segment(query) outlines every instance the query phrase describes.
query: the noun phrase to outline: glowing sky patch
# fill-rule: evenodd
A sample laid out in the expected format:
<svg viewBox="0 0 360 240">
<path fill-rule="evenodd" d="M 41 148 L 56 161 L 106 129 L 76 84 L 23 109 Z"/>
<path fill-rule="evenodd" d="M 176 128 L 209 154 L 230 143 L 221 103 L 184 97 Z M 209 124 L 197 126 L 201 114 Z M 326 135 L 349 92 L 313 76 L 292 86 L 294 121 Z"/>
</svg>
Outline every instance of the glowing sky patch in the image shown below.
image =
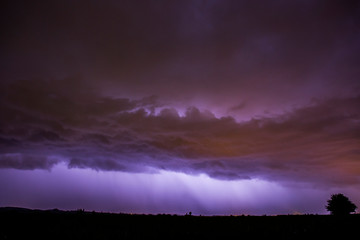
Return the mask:
<svg viewBox="0 0 360 240">
<path fill-rule="evenodd" d="M 14 205 L 24 207 L 46 209 L 58 208 L 67 209 L 75 209 L 84 208 L 88 210 L 133 213 L 149 213 L 154 214 L 161 213 L 184 214 L 191 211 L 195 214 L 210 215 L 217 214 L 221 215 L 226 214 L 286 214 L 296 212 L 313 213 L 317 206 L 323 203 L 316 198 L 326 198 L 330 190 L 315 190 L 305 186 L 300 186 L 295 190 L 288 186 L 284 186 L 278 183 L 258 179 L 250 180 L 219 180 L 211 178 L 203 174 L 197 175 L 190 175 L 178 172 L 162 171 L 153 174 L 145 173 L 107 172 L 82 169 L 69 169 L 63 164 L 58 164 L 51 171 L 41 170 L 28 171 L 24 170 L 11 170 L 1 169 L 0 174 L 2 198 L 0 204 L 5 205 Z"/>
</svg>

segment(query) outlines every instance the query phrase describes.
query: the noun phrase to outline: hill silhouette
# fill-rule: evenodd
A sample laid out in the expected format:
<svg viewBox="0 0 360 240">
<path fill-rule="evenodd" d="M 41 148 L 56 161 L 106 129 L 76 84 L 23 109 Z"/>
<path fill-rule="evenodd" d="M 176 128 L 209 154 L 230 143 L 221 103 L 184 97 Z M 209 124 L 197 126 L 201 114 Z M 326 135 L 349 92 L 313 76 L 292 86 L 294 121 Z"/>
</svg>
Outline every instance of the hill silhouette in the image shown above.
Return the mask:
<svg viewBox="0 0 360 240">
<path fill-rule="evenodd" d="M 33 210 L 21 208 L 0 208 L 0 218 L 1 222 L 0 233 L 0 239 L 109 239 L 208 239 L 264 239 L 270 237 L 274 239 L 320 239 L 338 237 L 342 239 L 350 239 L 354 231 L 360 223 L 360 215 L 351 215 L 344 217 L 338 217 L 331 215 L 298 215 L 262 216 L 201 216 L 187 215 L 183 216 L 163 214 L 155 215 L 141 215 L 87 212 L 82 209 L 75 211 L 62 211 L 57 209 L 49 210 Z"/>
</svg>

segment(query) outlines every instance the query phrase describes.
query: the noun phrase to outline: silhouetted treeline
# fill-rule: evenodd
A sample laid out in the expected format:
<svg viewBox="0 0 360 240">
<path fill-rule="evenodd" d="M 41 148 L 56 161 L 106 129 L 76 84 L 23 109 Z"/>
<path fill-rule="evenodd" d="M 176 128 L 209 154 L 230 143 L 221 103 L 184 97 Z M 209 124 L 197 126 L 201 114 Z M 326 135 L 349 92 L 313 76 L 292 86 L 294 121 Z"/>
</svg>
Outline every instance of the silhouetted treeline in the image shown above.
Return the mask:
<svg viewBox="0 0 360 240">
<path fill-rule="evenodd" d="M 184 216 L 168 215 L 141 215 L 119 214 L 88 212 L 81 209 L 77 211 L 70 211 L 50 210 L 46 211 L 11 208 L 0 208 L 0 239 L 127 239 L 252 239 L 323 239 L 328 238 L 351 239 L 360 223 L 360 215 L 352 215 L 339 217 L 330 215 L 268 216 L 223 216 L 205 217 L 188 215 Z"/>
</svg>

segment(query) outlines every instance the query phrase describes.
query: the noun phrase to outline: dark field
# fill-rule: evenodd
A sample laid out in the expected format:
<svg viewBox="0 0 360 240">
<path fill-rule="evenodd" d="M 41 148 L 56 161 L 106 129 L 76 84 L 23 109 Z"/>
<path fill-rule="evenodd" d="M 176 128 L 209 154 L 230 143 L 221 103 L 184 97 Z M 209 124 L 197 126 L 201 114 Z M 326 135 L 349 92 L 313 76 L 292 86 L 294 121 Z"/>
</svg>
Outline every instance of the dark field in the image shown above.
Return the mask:
<svg viewBox="0 0 360 240">
<path fill-rule="evenodd" d="M 77 211 L 68 211 L 50 210 L 46 211 L 11 208 L 0 208 L 0 239 L 118 239 L 243 239 L 342 239 L 352 239 L 357 235 L 360 224 L 360 215 L 352 215 L 340 218 L 328 215 L 272 216 L 215 216 L 211 217 L 170 215 L 140 215 L 118 214 Z"/>
</svg>

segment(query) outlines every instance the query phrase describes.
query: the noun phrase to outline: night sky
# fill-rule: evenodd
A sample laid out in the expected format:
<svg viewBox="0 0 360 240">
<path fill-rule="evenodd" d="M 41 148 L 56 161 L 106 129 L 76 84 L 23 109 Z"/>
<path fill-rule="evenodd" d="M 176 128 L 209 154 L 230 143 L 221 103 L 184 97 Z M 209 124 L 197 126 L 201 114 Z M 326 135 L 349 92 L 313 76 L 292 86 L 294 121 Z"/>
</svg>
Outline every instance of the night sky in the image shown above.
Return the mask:
<svg viewBox="0 0 360 240">
<path fill-rule="evenodd" d="M 1 29 L 0 52 L 0 205 L 45 209 L 53 208 L 138 213 L 216 214 L 260 214 L 326 213 L 325 205 L 331 194 L 341 192 L 347 196 L 360 207 L 360 1 L 324 0 L 276 0 L 272 1 L 214 0 L 82 1 L 14 1 L 2 2 L 0 8 Z"/>
</svg>

